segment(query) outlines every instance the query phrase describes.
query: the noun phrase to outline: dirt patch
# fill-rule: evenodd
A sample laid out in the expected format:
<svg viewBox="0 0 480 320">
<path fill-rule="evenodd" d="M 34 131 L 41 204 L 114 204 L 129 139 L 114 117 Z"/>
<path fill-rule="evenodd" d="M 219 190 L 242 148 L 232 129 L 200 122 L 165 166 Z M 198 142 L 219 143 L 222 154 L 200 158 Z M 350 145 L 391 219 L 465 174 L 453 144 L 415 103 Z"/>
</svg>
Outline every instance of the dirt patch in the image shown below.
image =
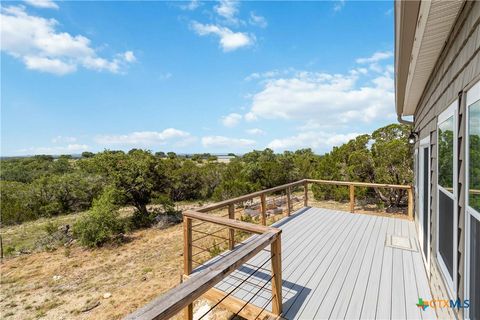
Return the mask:
<svg viewBox="0 0 480 320">
<path fill-rule="evenodd" d="M 7 259 L 1 266 L 1 286 L 0 301 L 1 317 L 5 319 L 32 319 L 36 318 L 53 319 L 119 319 L 143 305 L 158 295 L 177 285 L 180 281 L 182 261 L 182 226 L 178 225 L 162 230 L 154 228 L 131 233 L 132 241 L 121 246 L 91 250 L 87 250 L 75 245 L 67 249 L 61 248 L 51 252 L 40 252 Z"/>
</svg>

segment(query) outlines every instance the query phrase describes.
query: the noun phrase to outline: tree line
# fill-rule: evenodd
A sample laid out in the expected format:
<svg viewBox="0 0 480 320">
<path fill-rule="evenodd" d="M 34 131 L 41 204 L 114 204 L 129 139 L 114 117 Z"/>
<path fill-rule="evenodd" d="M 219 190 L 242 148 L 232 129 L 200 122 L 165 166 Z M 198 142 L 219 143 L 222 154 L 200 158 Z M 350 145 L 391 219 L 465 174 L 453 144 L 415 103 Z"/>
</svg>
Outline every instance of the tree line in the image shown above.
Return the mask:
<svg viewBox="0 0 480 320">
<path fill-rule="evenodd" d="M 203 154 L 192 157 L 181 157 L 172 152 L 168 153 L 137 149 L 133 149 L 128 152 L 107 150 L 97 153 L 85 152 L 79 160 L 68 156 L 53 157 L 42 155 L 25 158 L 2 160 L 0 173 L 1 217 L 2 225 L 18 224 L 30 220 L 91 209 L 94 200 L 106 207 L 104 194 L 108 193 L 108 198 L 116 206 L 133 205 L 138 222 L 149 215 L 148 204 L 170 205 L 177 201 L 195 201 L 222 200 L 306 178 L 398 184 L 410 184 L 412 180 L 412 151 L 407 142 L 409 128 L 399 124 L 392 124 L 377 130 L 371 134 L 361 135 L 323 155 L 317 155 L 310 149 L 302 149 L 292 152 L 274 153 L 271 149 L 257 150 L 232 158 L 229 163 L 218 162 L 215 156 Z M 373 198 L 387 206 L 401 206 L 406 200 L 402 190 L 382 191 L 370 191 Z M 317 186 L 314 190 L 316 199 L 330 199 L 343 200 L 348 198 L 348 191 L 334 186 Z"/>
</svg>

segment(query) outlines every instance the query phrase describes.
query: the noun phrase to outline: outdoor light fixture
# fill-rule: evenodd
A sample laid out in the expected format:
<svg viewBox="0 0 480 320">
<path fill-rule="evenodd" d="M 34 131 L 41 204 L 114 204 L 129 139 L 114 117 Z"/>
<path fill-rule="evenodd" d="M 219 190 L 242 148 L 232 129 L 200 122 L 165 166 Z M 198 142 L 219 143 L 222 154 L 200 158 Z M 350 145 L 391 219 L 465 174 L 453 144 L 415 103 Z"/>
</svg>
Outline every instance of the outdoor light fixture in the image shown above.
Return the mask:
<svg viewBox="0 0 480 320">
<path fill-rule="evenodd" d="M 408 143 L 412 145 L 414 144 L 418 136 L 418 133 L 413 131 L 412 130 L 408 138 Z"/>
</svg>

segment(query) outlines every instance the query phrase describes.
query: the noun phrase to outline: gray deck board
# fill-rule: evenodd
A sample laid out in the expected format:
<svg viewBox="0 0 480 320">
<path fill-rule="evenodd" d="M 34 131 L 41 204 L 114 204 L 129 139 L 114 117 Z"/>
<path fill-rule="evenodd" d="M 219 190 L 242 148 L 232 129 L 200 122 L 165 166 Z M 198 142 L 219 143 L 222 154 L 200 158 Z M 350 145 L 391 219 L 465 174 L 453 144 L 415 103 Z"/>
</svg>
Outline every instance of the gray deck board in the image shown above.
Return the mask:
<svg viewBox="0 0 480 320">
<path fill-rule="evenodd" d="M 283 318 L 291 319 L 435 319 L 435 313 L 429 308 L 423 311 L 416 306 L 419 297 L 430 299 L 431 295 L 423 261 L 419 251 L 412 251 L 386 246 L 386 237 L 393 234 L 416 238 L 414 223 L 406 220 L 373 215 L 357 214 L 318 208 L 309 208 L 298 211 L 290 217 L 279 221 L 275 226 L 282 229 L 282 268 Z M 218 284 L 217 288 L 260 307 L 271 311 L 270 260 L 269 248 L 257 255 Z M 254 271 L 263 264 L 261 270 Z M 241 282 L 248 277 L 247 282 Z"/>
</svg>

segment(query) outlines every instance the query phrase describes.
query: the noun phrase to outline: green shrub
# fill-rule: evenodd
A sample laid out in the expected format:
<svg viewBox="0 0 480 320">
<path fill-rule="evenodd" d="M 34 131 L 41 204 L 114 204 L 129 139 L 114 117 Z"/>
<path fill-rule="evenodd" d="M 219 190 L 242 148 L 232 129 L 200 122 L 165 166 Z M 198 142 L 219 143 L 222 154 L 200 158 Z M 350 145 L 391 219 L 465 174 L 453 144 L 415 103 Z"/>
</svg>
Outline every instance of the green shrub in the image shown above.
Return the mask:
<svg viewBox="0 0 480 320">
<path fill-rule="evenodd" d="M 117 211 L 118 208 L 113 204 L 114 195 L 112 190 L 107 188 L 105 192 L 98 199 L 94 200 L 92 208 L 74 224 L 73 229 L 74 236 L 79 240 L 82 245 L 89 247 L 99 247 L 105 243 L 113 240 L 116 236 L 124 231 L 124 226 L 118 216 Z"/>
<path fill-rule="evenodd" d="M 45 232 L 49 235 L 51 236 L 52 235 L 58 231 L 59 225 L 57 222 L 49 221 L 48 221 L 44 227 Z"/>
</svg>

